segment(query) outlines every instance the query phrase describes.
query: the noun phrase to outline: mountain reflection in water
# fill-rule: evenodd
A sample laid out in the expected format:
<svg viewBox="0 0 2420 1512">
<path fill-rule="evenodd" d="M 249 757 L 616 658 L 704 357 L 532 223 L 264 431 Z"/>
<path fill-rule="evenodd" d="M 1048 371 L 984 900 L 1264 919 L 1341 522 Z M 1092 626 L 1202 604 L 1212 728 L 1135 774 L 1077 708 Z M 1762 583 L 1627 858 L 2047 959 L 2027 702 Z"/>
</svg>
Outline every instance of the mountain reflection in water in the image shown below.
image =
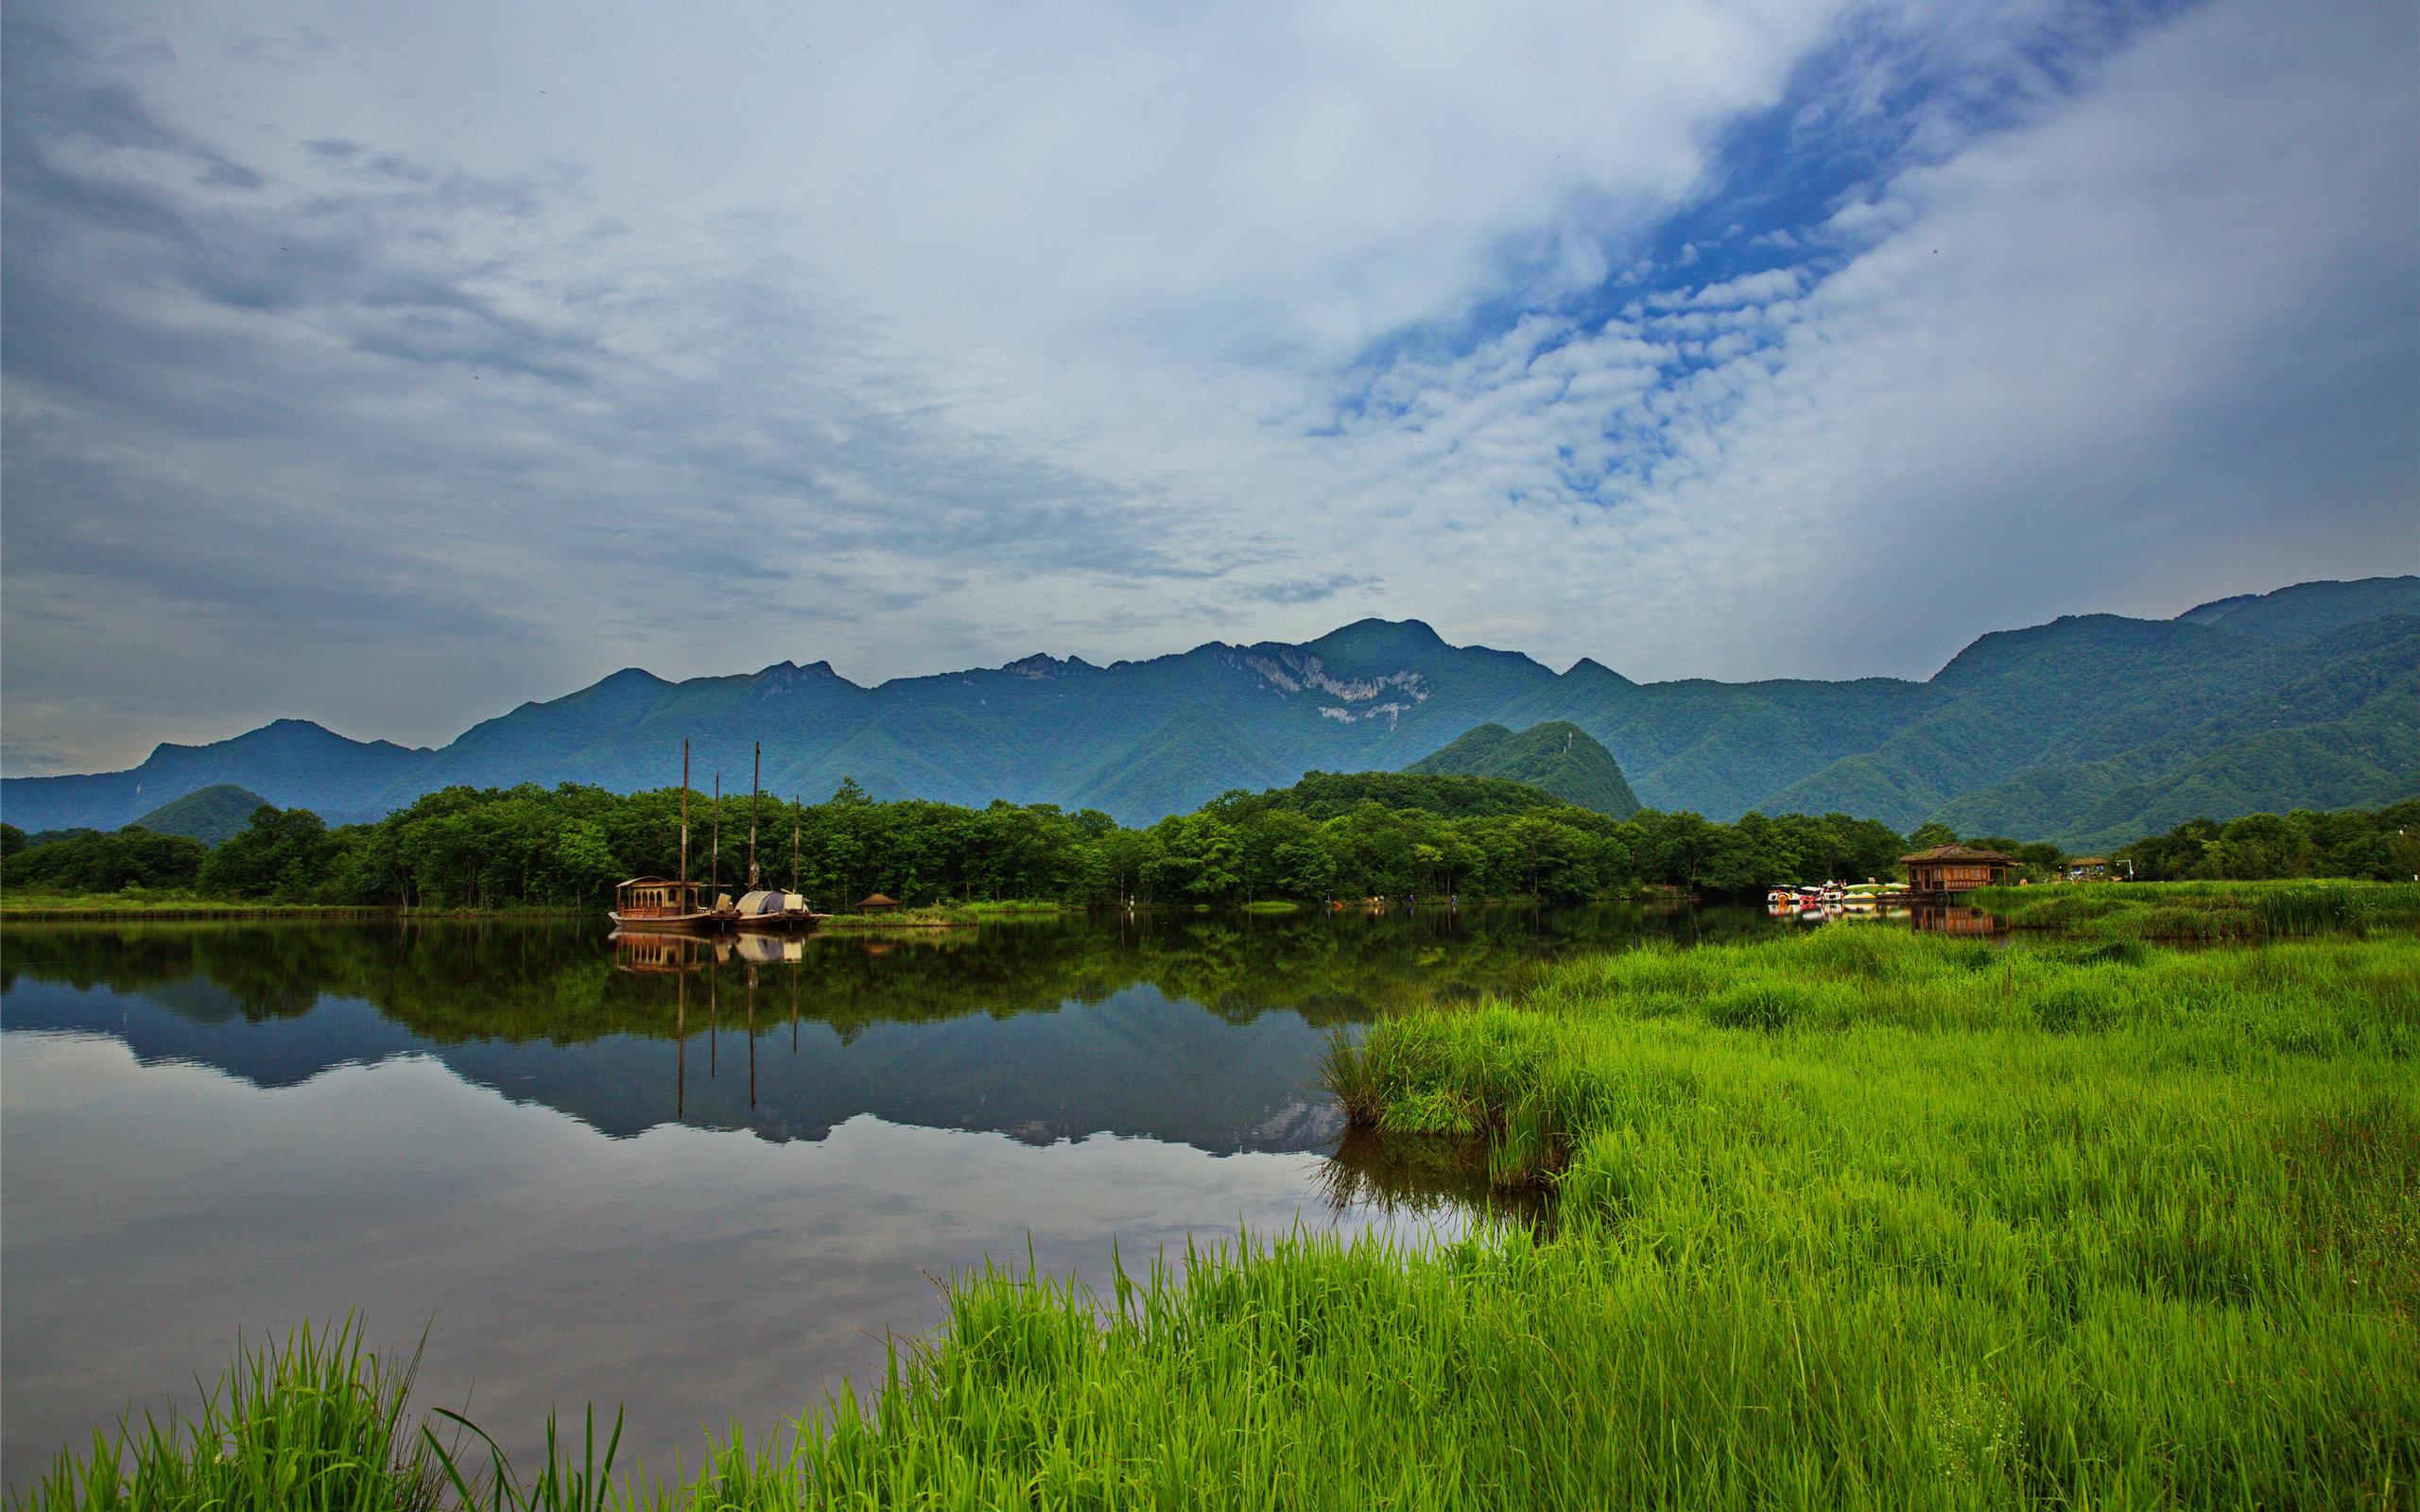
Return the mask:
<svg viewBox="0 0 2420 1512">
<path fill-rule="evenodd" d="M 428 1055 L 466 1081 L 556 1108 L 615 1139 L 666 1123 L 815 1142 L 859 1113 L 926 1127 L 992 1130 L 1034 1144 L 1106 1132 L 1182 1143 L 1213 1154 L 1332 1146 L 1342 1124 L 1316 1082 L 1326 1036 L 1409 1002 L 1467 1000 L 1519 988 L 1544 962 L 1577 947 L 1744 933 L 1763 926 L 1753 912 L 1579 910 L 1427 916 L 1030 920 L 964 931 L 727 940 L 614 941 L 592 924 L 519 921 L 11 926 L 0 965 L 8 1029 L 90 1031 L 122 1040 L 141 1060 L 204 1064 L 263 1088 L 296 1086 L 337 1065 Z"/>
<path fill-rule="evenodd" d="M 127 1410 L 192 1404 L 196 1377 L 216 1378 L 236 1340 L 360 1309 L 375 1343 L 405 1347 L 428 1328 L 422 1404 L 464 1406 L 523 1456 L 551 1404 L 628 1406 L 627 1449 L 661 1469 L 738 1417 L 759 1433 L 882 1367 L 886 1333 L 928 1330 L 941 1314 L 929 1280 L 999 1259 L 1107 1285 L 1112 1264 L 1301 1226 L 1424 1244 L 1466 1227 L 1478 1198 L 1467 1171 L 1400 1164 L 1382 1149 L 1338 1149 L 1342 1122 L 1318 1078 L 1327 1042 L 1394 1005 L 1508 992 L 1571 950 L 1772 929 L 1758 912 L 1657 917 L 1616 912 L 1043 920 L 938 935 L 808 937 L 794 950 L 706 951 L 694 971 L 656 970 L 587 921 L 17 925 L 0 938 L 0 1474 L 19 1491 L 56 1451 Z"/>
</svg>

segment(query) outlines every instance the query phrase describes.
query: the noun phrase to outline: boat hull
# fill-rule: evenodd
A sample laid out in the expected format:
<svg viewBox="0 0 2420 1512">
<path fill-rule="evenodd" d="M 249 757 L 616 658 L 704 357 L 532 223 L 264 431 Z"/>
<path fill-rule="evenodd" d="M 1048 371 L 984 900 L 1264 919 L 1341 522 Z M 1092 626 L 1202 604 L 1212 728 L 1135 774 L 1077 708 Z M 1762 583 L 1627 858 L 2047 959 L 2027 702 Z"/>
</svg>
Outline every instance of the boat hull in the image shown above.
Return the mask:
<svg viewBox="0 0 2420 1512">
<path fill-rule="evenodd" d="M 825 916 L 808 912 L 740 917 L 735 925 L 740 932 L 771 934 L 780 933 L 802 933 L 813 930 Z"/>
<path fill-rule="evenodd" d="M 609 918 L 619 930 L 629 933 L 694 934 L 700 935 L 723 933 L 734 929 L 738 921 L 735 915 L 711 912 L 673 915 L 627 916 L 621 913 L 609 911 Z"/>
</svg>

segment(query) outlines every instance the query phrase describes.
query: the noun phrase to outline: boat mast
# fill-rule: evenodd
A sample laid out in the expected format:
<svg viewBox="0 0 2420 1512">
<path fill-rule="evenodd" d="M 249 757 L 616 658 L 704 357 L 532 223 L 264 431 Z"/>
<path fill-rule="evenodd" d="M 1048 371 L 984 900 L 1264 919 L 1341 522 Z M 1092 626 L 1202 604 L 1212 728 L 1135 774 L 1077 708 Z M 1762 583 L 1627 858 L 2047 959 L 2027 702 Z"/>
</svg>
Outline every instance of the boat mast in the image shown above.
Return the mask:
<svg viewBox="0 0 2420 1512">
<path fill-rule="evenodd" d="M 760 879 L 756 850 L 757 833 L 758 794 L 761 787 L 761 742 L 757 742 L 754 752 L 754 768 L 752 778 L 751 819 L 749 836 L 749 891 L 758 890 Z"/>
<path fill-rule="evenodd" d="M 803 794 L 794 797 L 793 811 L 793 842 L 792 873 L 790 891 L 794 893 L 798 892 L 800 827 L 803 811 Z"/>
<path fill-rule="evenodd" d="M 680 835 L 680 878 L 684 887 L 689 879 L 689 824 L 690 760 L 689 741 L 684 738 Z M 684 893 L 683 907 L 687 906 Z"/>
<path fill-rule="evenodd" d="M 712 875 L 711 889 L 718 898 L 719 881 L 719 821 L 720 814 L 719 792 L 719 774 L 717 770 L 714 779 L 714 816 L 712 828 Z"/>
</svg>

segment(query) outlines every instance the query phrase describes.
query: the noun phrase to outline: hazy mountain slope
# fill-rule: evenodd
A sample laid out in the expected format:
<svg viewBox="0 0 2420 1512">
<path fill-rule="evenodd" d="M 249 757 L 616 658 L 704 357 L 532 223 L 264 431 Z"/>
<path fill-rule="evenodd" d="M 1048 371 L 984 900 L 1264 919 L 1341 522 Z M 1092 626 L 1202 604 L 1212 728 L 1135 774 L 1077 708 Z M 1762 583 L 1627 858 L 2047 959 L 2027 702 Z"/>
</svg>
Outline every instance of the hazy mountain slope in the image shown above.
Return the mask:
<svg viewBox="0 0 2420 1512">
<path fill-rule="evenodd" d="M 2420 578 L 2309 584 L 2198 607 L 2173 622 L 2089 615 L 1981 637 L 1929 680 L 1636 683 L 1590 660 L 1558 675 L 1520 653 L 1449 644 L 1420 622 L 1360 621 L 1306 643 L 1207 644 L 1181 653 L 1103 666 L 1049 657 L 859 687 L 818 662 L 671 683 L 631 668 L 560 698 L 522 705 L 434 751 L 353 741 L 292 719 L 203 747 L 164 746 L 130 772 L 0 782 L 0 815 L 25 829 L 113 828 L 199 788 L 233 782 L 281 806 L 310 806 L 335 820 L 379 814 L 441 785 L 580 782 L 627 790 L 675 783 L 686 738 L 696 784 L 744 793 L 758 741 L 768 791 L 822 799 L 846 776 L 878 796 L 1053 802 L 1144 823 L 1229 791 L 1287 785 L 1307 771 L 1402 770 L 1480 727 L 1568 724 L 1600 746 L 1640 801 L 1727 820 L 1745 811 L 1845 811 L 1907 827 L 1937 813 L 1981 833 L 2075 833 L 2126 826 L 2128 803 L 2164 815 L 2188 792 L 2205 801 L 2270 807 L 2395 784 L 2400 765 L 2363 758 L 2364 742 L 2396 728 L 2379 700 L 2420 679 L 2420 651 L 2390 622 L 2420 608 Z"/>
<path fill-rule="evenodd" d="M 375 816 L 392 805 L 383 796 L 406 783 L 406 775 L 428 771 L 432 752 L 382 741 L 355 742 L 307 721 L 283 719 L 224 741 L 195 747 L 162 744 L 141 765 L 125 772 L 94 775 L 9 779 L 0 783 L 0 817 L 29 831 L 81 826 L 113 830 L 170 800 L 221 783 L 243 786 L 280 807 L 308 807 L 333 819 Z"/>
<path fill-rule="evenodd" d="M 1541 789 L 1573 804 L 1624 818 L 1641 807 L 1616 761 L 1601 744 L 1573 724 L 1554 721 L 1516 732 L 1494 722 L 1477 727 L 1404 770 L 1416 774 L 1459 775 L 1505 780 Z"/>
<path fill-rule="evenodd" d="M 160 834 L 187 836 L 213 846 L 248 827 L 251 816 L 266 800 L 258 795 L 234 784 L 216 784 L 192 792 L 137 818 L 132 822 Z"/>
</svg>

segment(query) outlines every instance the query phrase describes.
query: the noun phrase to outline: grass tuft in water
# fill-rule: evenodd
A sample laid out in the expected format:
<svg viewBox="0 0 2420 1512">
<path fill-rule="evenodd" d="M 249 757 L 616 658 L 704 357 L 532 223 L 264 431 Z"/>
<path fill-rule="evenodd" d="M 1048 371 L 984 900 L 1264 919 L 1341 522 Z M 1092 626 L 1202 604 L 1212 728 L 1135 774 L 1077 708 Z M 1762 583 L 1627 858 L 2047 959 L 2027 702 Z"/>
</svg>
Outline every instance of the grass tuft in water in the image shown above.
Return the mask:
<svg viewBox="0 0 2420 1512">
<path fill-rule="evenodd" d="M 410 1512 L 441 1505 L 441 1477 L 406 1418 L 419 1351 L 398 1370 L 368 1352 L 353 1318 L 323 1329 L 300 1328 L 276 1344 L 240 1349 L 238 1358 L 193 1417 L 123 1418 L 114 1436 L 96 1431 L 89 1455 L 62 1452 L 48 1473 L 16 1504 L 26 1512 L 113 1512 L 117 1509 L 213 1509 L 216 1511 Z"/>
</svg>

